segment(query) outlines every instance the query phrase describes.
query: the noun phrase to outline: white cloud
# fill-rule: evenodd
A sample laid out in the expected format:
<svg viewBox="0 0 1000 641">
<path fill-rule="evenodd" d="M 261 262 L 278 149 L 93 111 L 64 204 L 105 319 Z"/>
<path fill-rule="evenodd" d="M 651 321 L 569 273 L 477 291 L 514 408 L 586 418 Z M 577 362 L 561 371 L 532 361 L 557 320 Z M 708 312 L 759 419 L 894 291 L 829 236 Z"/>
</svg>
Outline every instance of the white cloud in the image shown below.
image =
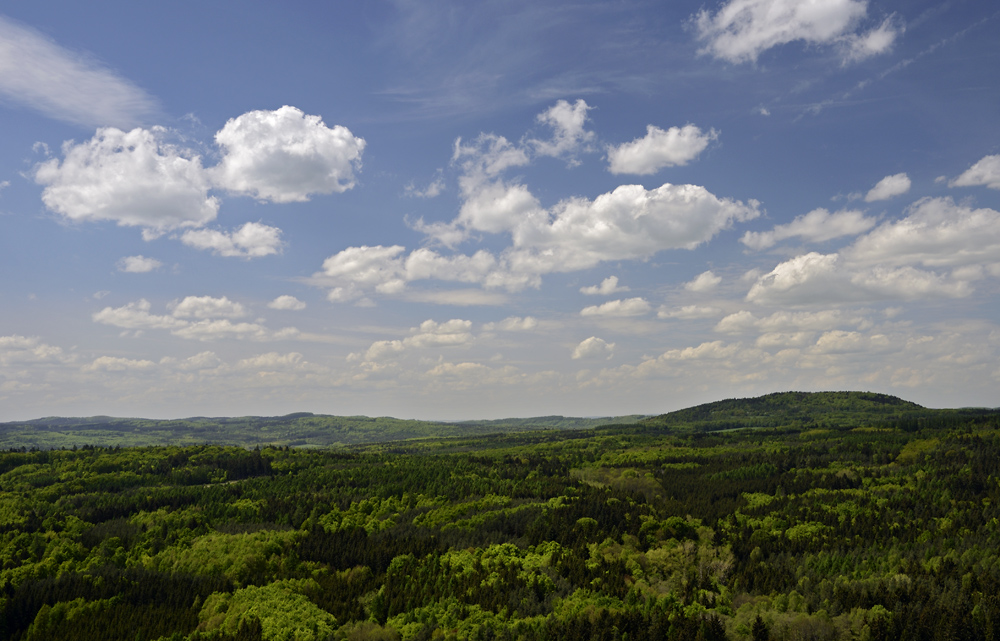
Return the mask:
<svg viewBox="0 0 1000 641">
<path fill-rule="evenodd" d="M 964 297 L 972 293 L 968 282 L 949 279 L 933 272 L 916 269 L 909 266 L 896 268 L 883 266 L 860 268 L 845 263 L 838 254 L 824 255 L 812 252 L 781 263 L 755 283 L 747 294 L 748 301 L 764 304 L 836 304 L 841 303 L 892 300 L 913 300 L 931 297 Z"/>
<path fill-rule="evenodd" d="M 896 23 L 895 16 L 888 16 L 882 24 L 866 33 L 850 35 L 844 40 L 842 48 L 844 64 L 859 61 L 877 55 L 888 52 L 899 35 L 903 32 L 904 28 Z"/>
<path fill-rule="evenodd" d="M 117 265 L 118 271 L 129 273 L 147 273 L 159 269 L 163 263 L 157 259 L 145 257 L 141 255 L 124 257 L 118 261 Z"/>
<path fill-rule="evenodd" d="M 528 164 L 530 160 L 528 153 L 525 149 L 510 142 L 505 137 L 494 134 L 481 133 L 470 145 L 463 145 L 461 137 L 455 140 L 452 163 L 460 163 L 467 177 L 494 177 L 509 168 Z"/>
<path fill-rule="evenodd" d="M 92 315 L 93 321 L 129 330 L 168 330 L 175 336 L 203 341 L 226 338 L 256 340 L 279 340 L 293 338 L 298 335 L 298 330 L 291 327 L 273 331 L 257 323 L 234 323 L 229 319 L 244 316 L 246 312 L 242 305 L 225 297 L 218 298 L 189 296 L 177 303 L 171 304 L 172 316 L 150 314 L 151 305 L 145 298 L 117 308 L 107 307 Z"/>
<path fill-rule="evenodd" d="M 887 200 L 896 196 L 904 194 L 910 190 L 911 182 L 906 173 L 900 173 L 893 175 L 887 176 L 879 181 L 865 196 L 864 201 L 869 202 Z"/>
<path fill-rule="evenodd" d="M 572 355 L 572 359 L 591 359 L 604 358 L 610 360 L 613 356 L 615 343 L 608 343 L 602 339 L 592 336 L 580 342 L 574 349 Z"/>
<path fill-rule="evenodd" d="M 589 145 L 595 138 L 594 132 L 584 130 L 587 117 L 587 112 L 590 108 L 584 100 L 578 99 L 572 106 L 567 100 L 559 100 L 556 104 L 537 116 L 538 122 L 551 126 L 554 132 L 552 141 L 529 140 L 537 155 L 558 157 L 565 156 L 570 156 L 579 151 L 585 151 L 589 149 Z"/>
<path fill-rule="evenodd" d="M 483 331 L 492 331 L 496 330 L 503 331 L 529 331 L 538 327 L 538 321 L 534 317 L 528 316 L 522 318 L 512 316 L 498 322 L 484 324 Z"/>
<path fill-rule="evenodd" d="M 92 315 L 93 321 L 126 329 L 138 330 L 149 329 L 163 329 L 174 330 L 188 325 L 186 321 L 170 316 L 150 314 L 151 304 L 144 298 L 117 308 L 107 307 Z"/>
<path fill-rule="evenodd" d="M 566 272 L 593 267 L 603 261 L 641 259 L 667 249 L 693 249 L 738 221 L 751 220 L 759 215 L 758 203 L 752 200 L 746 205 L 738 201 L 717 198 L 703 187 L 692 185 L 672 185 L 668 183 L 649 191 L 640 185 L 623 185 L 590 201 L 582 198 L 565 199 L 543 215 L 522 218 L 512 232 L 514 246 L 505 253 L 513 272 L 524 273 Z"/>
<path fill-rule="evenodd" d="M 833 330 L 823 333 L 808 352 L 815 354 L 838 354 L 876 351 L 887 346 L 888 341 L 884 335 L 878 334 L 869 336 L 855 331 Z"/>
<path fill-rule="evenodd" d="M 766 249 L 781 241 L 789 238 L 798 237 L 810 242 L 822 242 L 844 236 L 860 234 L 872 228 L 876 222 L 874 218 L 868 218 L 859 210 L 843 210 L 832 214 L 826 209 L 818 208 L 794 219 L 790 224 L 775 226 L 771 232 L 746 232 L 741 239 L 742 243 L 754 250 Z"/>
<path fill-rule="evenodd" d="M 810 253 L 785 261 L 757 280 L 748 293 L 747 300 L 760 303 L 807 304 L 827 302 L 836 303 L 887 300 L 914 300 L 929 297 L 963 297 L 972 294 L 972 282 L 994 273 L 993 266 L 1000 262 L 1000 212 L 986 208 L 975 209 L 957 204 L 950 198 L 924 198 L 909 207 L 904 218 L 882 224 L 837 254 Z"/>
<path fill-rule="evenodd" d="M 360 297 L 365 289 L 373 288 L 384 293 L 397 293 L 405 288 L 405 282 L 401 277 L 404 271 L 400 254 L 405 251 L 404 247 L 397 245 L 387 247 L 379 246 L 371 246 L 350 247 L 328 258 L 323 262 L 322 271 L 314 275 L 314 282 L 333 285 L 328 295 L 330 301 L 344 301 Z"/>
<path fill-rule="evenodd" d="M 276 298 L 267 305 L 270 309 L 281 310 L 299 311 L 306 308 L 306 304 L 295 297 L 290 295 L 281 295 Z"/>
<path fill-rule="evenodd" d="M 164 129 L 134 129 L 128 132 L 109 127 L 98 130 L 91 140 L 78 144 L 68 140 L 63 146 L 64 160 L 52 159 L 39 164 L 34 171 L 35 182 L 45 186 L 41 198 L 49 209 L 73 221 L 112 221 L 123 226 L 141 226 L 152 236 L 177 228 L 202 226 L 216 218 L 219 200 L 207 195 L 209 187 L 198 156 L 160 141 Z"/>
<path fill-rule="evenodd" d="M 209 250 L 218 255 L 228 257 L 256 258 L 280 253 L 282 249 L 281 230 L 258 222 L 247 222 L 232 232 L 227 232 L 209 229 L 186 230 L 180 238 L 183 243 L 196 249 Z"/>
<path fill-rule="evenodd" d="M 168 306 L 172 311 L 173 316 L 179 318 L 195 318 L 199 319 L 214 318 L 238 318 L 246 315 L 246 310 L 240 303 L 232 301 L 225 296 L 218 298 L 207 296 L 188 296 L 181 301 Z"/>
<path fill-rule="evenodd" d="M 608 147 L 609 171 L 614 174 L 631 174 L 646 175 L 655 173 L 664 167 L 685 165 L 696 158 L 713 141 L 717 139 L 719 133 L 714 129 L 704 132 L 695 125 L 689 124 L 682 127 L 675 127 L 665 130 L 648 124 L 646 137 L 636 139 L 629 143 Z"/>
<path fill-rule="evenodd" d="M 580 292 L 587 295 L 610 295 L 616 293 L 629 291 L 630 287 L 624 286 L 618 287 L 618 280 L 617 276 L 610 276 L 602 281 L 600 285 L 581 287 Z"/>
<path fill-rule="evenodd" d="M 720 341 L 703 342 L 695 347 L 689 347 L 681 349 L 668 350 L 661 355 L 658 359 L 665 360 L 693 360 L 716 359 L 725 359 L 734 356 L 739 350 L 739 344 L 733 344 L 727 345 Z"/>
<path fill-rule="evenodd" d="M 445 191 L 445 182 L 443 177 L 438 177 L 424 189 L 418 189 L 411 181 L 405 188 L 405 194 L 409 196 L 427 199 L 436 197 Z"/>
<path fill-rule="evenodd" d="M 969 206 L 959 205 L 949 198 L 926 198 L 916 202 L 907 211 L 907 216 L 901 220 L 886 222 L 858 240 L 842 253 L 853 262 L 866 265 L 875 264 L 901 265 L 918 264 L 930 267 L 957 266 L 992 263 L 1000 260 L 1000 212 L 987 208 L 973 209 Z"/>
<path fill-rule="evenodd" d="M 176 364 L 175 368 L 185 371 L 195 371 L 213 369 L 219 367 L 222 363 L 221 359 L 212 351 L 203 351 Z M 167 364 L 164 358 L 160 364 Z"/>
<path fill-rule="evenodd" d="M 481 282 L 485 280 L 489 274 L 497 269 L 497 262 L 494 256 L 485 250 L 478 251 L 472 256 L 461 255 L 451 256 L 443 256 L 432 250 L 425 248 L 421 248 L 410 253 L 403 263 L 404 276 L 407 281 L 426 279 L 433 279 L 471 283 Z"/>
<path fill-rule="evenodd" d="M 658 318 L 665 319 L 675 318 L 685 320 L 710 318 L 715 317 L 721 314 L 722 310 L 716 307 L 706 306 L 690 305 L 672 309 L 665 306 L 661 306 L 657 313 Z"/>
<path fill-rule="evenodd" d="M 526 186 L 514 183 L 510 184 L 500 181 L 487 182 L 464 177 L 459 180 L 464 199 L 458 218 L 452 223 L 453 227 L 458 225 L 471 230 L 493 233 L 507 232 L 528 220 L 544 218 L 545 214 L 539 203 Z"/>
<path fill-rule="evenodd" d="M 270 352 L 239 360 L 236 365 L 237 369 L 253 370 L 258 372 L 263 371 L 285 370 L 294 368 L 303 363 L 303 354 L 296 352 L 292 352 L 285 354 L 280 354 L 276 352 Z"/>
<path fill-rule="evenodd" d="M 858 325 L 862 322 L 862 318 L 854 317 L 848 318 L 840 310 L 825 310 L 817 312 L 799 312 L 779 311 L 760 319 L 745 309 L 722 318 L 714 329 L 718 332 L 736 334 L 758 331 L 772 333 L 828 330 L 846 324 Z"/>
<path fill-rule="evenodd" d="M 435 347 L 454 347 L 467 345 L 473 342 L 474 338 L 471 333 L 472 321 L 457 319 L 452 319 L 443 323 L 438 323 L 432 320 L 425 320 L 419 327 L 411 328 L 411 335 L 401 340 L 384 340 L 374 342 L 365 353 L 364 362 L 376 362 L 399 354 L 408 349 L 423 349 Z M 349 358 L 357 359 L 357 355 L 353 355 Z"/>
<path fill-rule="evenodd" d="M 629 317 L 643 315 L 647 313 L 651 310 L 650 304 L 644 299 L 640 297 L 625 299 L 609 301 L 601 305 L 589 306 L 580 311 L 581 316 Z"/>
<path fill-rule="evenodd" d="M 699 293 L 710 291 L 720 284 L 723 279 L 709 270 L 700 274 L 694 279 L 683 286 L 686 290 Z"/>
<path fill-rule="evenodd" d="M 64 360 L 62 348 L 49 345 L 41 341 L 40 337 L 27 337 L 19 335 L 0 336 L 0 365 L 8 366 L 13 364 L 26 363 L 39 363 Z"/>
<path fill-rule="evenodd" d="M 141 89 L 86 56 L 66 50 L 39 33 L 0 16 L 0 93 L 8 99 L 34 108 L 51 117 L 71 123 L 95 128 L 104 126 L 133 127 L 156 111 L 155 101 Z"/>
<path fill-rule="evenodd" d="M 400 294 L 410 280 L 437 279 L 480 284 L 488 288 L 506 288 L 509 292 L 540 285 L 542 274 L 592 268 L 602 261 L 644 259 L 664 249 L 694 249 L 737 221 L 751 220 L 759 215 L 759 203 L 717 198 L 701 186 L 665 184 L 650 191 L 639 185 L 624 185 L 591 201 L 581 198 L 564 200 L 547 211 L 540 208 L 525 187 L 499 186 L 500 191 L 508 195 L 513 190 L 523 194 L 530 207 L 492 206 L 470 216 L 465 206 L 451 229 L 462 224 L 483 231 L 509 231 L 513 243 L 497 257 L 483 249 L 473 255 L 444 256 L 429 248 L 417 249 L 404 259 L 402 246 L 350 247 L 328 258 L 310 282 L 328 288 L 330 301 L 358 300 L 371 290 L 383 294 Z M 501 183 L 488 183 L 486 193 Z"/>
<path fill-rule="evenodd" d="M 467 288 L 450 290 L 436 289 L 416 291 L 409 291 L 403 296 L 405 300 L 416 302 L 423 302 L 442 305 L 461 306 L 503 306 L 509 303 L 509 296 L 496 292 L 485 291 L 480 289 Z"/>
<path fill-rule="evenodd" d="M 807 44 L 834 45 L 842 48 L 845 61 L 855 60 L 887 51 L 898 33 L 891 20 L 884 21 L 879 27 L 865 34 L 852 33 L 867 11 L 867 0 L 813 0 L 809 2 L 789 2 L 785 0 L 729 0 L 714 15 L 705 9 L 698 13 L 694 22 L 700 40 L 706 43 L 701 51 L 733 63 L 754 62 L 765 51 L 773 47 L 801 40 Z"/>
<path fill-rule="evenodd" d="M 294 328 L 285 328 L 273 332 L 267 328 L 257 323 L 234 323 L 227 319 L 205 319 L 186 324 L 172 331 L 173 334 L 182 338 L 206 341 L 226 338 L 265 341 L 263 340 L 279 340 L 293 338 L 298 334 L 298 330 Z"/>
<path fill-rule="evenodd" d="M 949 182 L 949 186 L 984 186 L 994 189 L 1000 189 L 1000 155 L 986 155 L 959 176 L 953 180 Z"/>
<path fill-rule="evenodd" d="M 115 372 L 148 370 L 156 367 L 156 363 L 143 359 L 129 359 L 120 357 L 102 356 L 97 358 L 91 363 L 83 368 L 86 371 L 110 371 Z"/>
<path fill-rule="evenodd" d="M 311 195 L 346 191 L 355 185 L 354 171 L 358 168 L 365 141 L 355 136 L 345 127 L 337 125 L 329 129 L 319 116 L 309 115 L 294 107 L 285 106 L 273 111 L 252 111 L 230 120 L 214 137 L 224 154 L 222 160 L 211 172 L 216 184 L 233 193 L 252 196 L 260 200 L 283 203 L 307 201 Z"/>
</svg>

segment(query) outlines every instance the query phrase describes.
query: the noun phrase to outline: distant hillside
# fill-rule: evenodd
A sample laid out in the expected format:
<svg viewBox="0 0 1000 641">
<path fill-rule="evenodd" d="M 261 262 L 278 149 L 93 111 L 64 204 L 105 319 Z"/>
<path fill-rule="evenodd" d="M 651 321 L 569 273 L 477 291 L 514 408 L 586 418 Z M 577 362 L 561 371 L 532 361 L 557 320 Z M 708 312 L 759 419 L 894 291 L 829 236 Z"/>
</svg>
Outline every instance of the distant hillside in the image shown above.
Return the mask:
<svg viewBox="0 0 1000 641">
<path fill-rule="evenodd" d="M 705 404 L 641 420 L 637 426 L 644 429 L 670 429 L 704 431 L 715 431 L 731 429 L 771 427 L 844 429 L 865 426 L 883 426 L 906 427 L 930 420 L 940 421 L 950 415 L 976 413 L 976 410 L 932 410 L 894 396 L 868 392 L 780 392 L 753 398 L 731 399 Z"/>
<path fill-rule="evenodd" d="M 453 424 L 457 426 L 473 428 L 492 428 L 496 431 L 511 431 L 519 429 L 586 429 L 611 424 L 623 425 L 636 423 L 643 419 L 646 415 L 636 414 L 632 415 L 613 417 L 583 418 L 559 416 L 550 416 L 526 418 L 510 418 L 491 420 L 483 420 L 461 421 Z"/>
<path fill-rule="evenodd" d="M 0 423 L 0 449 L 21 448 L 49 449 L 87 445 L 132 447 L 137 446 L 215 444 L 249 447 L 268 445 L 300 447 L 330 447 L 425 438 L 462 437 L 541 430 L 585 429 L 608 423 L 635 423 L 641 415 L 605 419 L 552 416 L 533 418 L 469 421 L 459 423 L 411 420 L 382 417 L 320 415 L 303 412 L 276 417 L 196 417 L 172 420 L 162 420 L 101 416 L 81 418 L 49 417 L 20 422 Z"/>
<path fill-rule="evenodd" d="M 744 428 L 847 429 L 858 427 L 885 427 L 912 431 L 922 427 L 943 426 L 966 420 L 969 416 L 994 413 L 998 410 L 955 409 L 933 410 L 889 395 L 866 392 L 781 392 L 753 398 L 723 400 L 652 417 L 638 415 L 598 418 L 552 416 L 452 422 L 408 420 L 389 417 L 335 416 L 303 412 L 275 417 L 197 417 L 169 420 L 99 416 L 83 418 L 50 417 L 18 422 L 0 423 L 0 449 L 23 448 L 51 449 L 91 446 L 138 446 L 215 444 L 248 447 L 272 445 L 304 448 L 349 446 L 407 440 L 481 436 L 500 433 L 510 434 L 541 430 L 564 431 L 597 428 L 604 432 L 709 432 Z"/>
</svg>

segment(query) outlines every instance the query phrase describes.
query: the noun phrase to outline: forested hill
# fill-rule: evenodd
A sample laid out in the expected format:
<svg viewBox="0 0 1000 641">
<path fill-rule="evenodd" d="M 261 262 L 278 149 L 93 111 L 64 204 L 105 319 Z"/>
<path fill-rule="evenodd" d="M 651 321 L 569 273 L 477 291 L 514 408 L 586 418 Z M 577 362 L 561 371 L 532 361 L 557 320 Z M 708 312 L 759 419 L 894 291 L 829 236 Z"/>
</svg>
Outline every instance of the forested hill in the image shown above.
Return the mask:
<svg viewBox="0 0 1000 641">
<path fill-rule="evenodd" d="M 21 448 L 51 449 L 81 447 L 85 445 L 130 447 L 139 446 L 213 444 L 249 447 L 269 445 L 299 447 L 329 447 L 424 438 L 470 437 L 488 434 L 546 430 L 584 429 L 607 423 L 628 424 L 637 422 L 642 415 L 602 418 L 579 418 L 558 416 L 480 421 L 448 422 L 411 420 L 382 417 L 320 415 L 301 412 L 277 417 L 197 417 L 169 420 L 100 416 L 84 418 L 51 417 L 19 422 L 0 423 L 0 449 Z"/>
<path fill-rule="evenodd" d="M 906 429 L 913 429 L 928 422 L 945 422 L 981 412 L 975 409 L 957 410 L 932 410 L 894 396 L 876 393 L 847 391 L 843 392 L 780 392 L 753 398 L 731 399 L 705 404 L 641 420 L 638 425 L 644 429 L 712 431 L 731 429 L 765 427 L 847 429 L 863 426 L 888 426 Z"/>
<path fill-rule="evenodd" d="M 100 416 L 85 418 L 51 417 L 19 422 L 0 423 L 0 449 L 23 448 L 53 449 L 92 446 L 139 446 L 211 444 L 241 446 L 333 447 L 430 438 L 472 437 L 501 433 L 517 433 L 540 430 L 579 430 L 603 427 L 607 430 L 673 433 L 704 432 L 746 428 L 835 429 L 844 430 L 859 427 L 885 427 L 911 431 L 924 427 L 945 427 L 990 410 L 964 409 L 929 409 L 893 396 L 868 392 L 781 392 L 753 398 L 731 399 L 701 405 L 653 417 L 640 415 L 588 418 L 554 416 L 449 422 L 400 419 L 390 417 L 336 416 L 303 412 L 274 417 L 197 417 L 169 420 Z"/>
</svg>

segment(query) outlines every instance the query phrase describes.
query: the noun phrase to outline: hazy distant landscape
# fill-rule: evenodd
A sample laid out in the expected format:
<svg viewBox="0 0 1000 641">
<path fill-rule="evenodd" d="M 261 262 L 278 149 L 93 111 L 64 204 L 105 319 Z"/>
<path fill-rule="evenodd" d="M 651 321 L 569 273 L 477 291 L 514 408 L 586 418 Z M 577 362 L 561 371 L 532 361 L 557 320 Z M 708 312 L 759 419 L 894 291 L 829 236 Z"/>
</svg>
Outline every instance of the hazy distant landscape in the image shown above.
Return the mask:
<svg viewBox="0 0 1000 641">
<path fill-rule="evenodd" d="M 889 395 L 857 392 L 787 393 L 712 403 L 654 417 L 616 417 L 615 423 L 558 417 L 453 424 L 299 414 L 284 417 L 147 421 L 136 419 L 44 419 L 1 426 L 6 450 L 0 454 L 0 637 L 14 640 L 189 641 L 378 639 L 567 640 L 994 639 L 1000 624 L 1000 411 L 986 408 L 932 410 Z M 149 445 L 149 441 L 176 438 L 174 445 Z"/>
</svg>

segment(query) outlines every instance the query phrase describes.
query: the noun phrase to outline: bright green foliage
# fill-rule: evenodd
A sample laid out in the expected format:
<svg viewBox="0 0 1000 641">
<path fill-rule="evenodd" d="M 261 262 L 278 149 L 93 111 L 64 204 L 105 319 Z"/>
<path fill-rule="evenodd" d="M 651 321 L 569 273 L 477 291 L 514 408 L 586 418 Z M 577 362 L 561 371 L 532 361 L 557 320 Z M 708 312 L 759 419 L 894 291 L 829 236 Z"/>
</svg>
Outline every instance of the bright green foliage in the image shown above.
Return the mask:
<svg viewBox="0 0 1000 641">
<path fill-rule="evenodd" d="M 241 624 L 253 619 L 260 621 L 264 639 L 268 641 L 319 641 L 329 638 L 336 626 L 335 618 L 315 605 L 302 591 L 318 591 L 318 584 L 299 581 L 280 581 L 264 586 L 250 586 L 231 593 L 215 593 L 207 598 L 199 614 L 200 624 L 198 629 L 211 633 L 216 631 L 234 635 L 239 631 Z"/>
<path fill-rule="evenodd" d="M 619 640 L 967 639 L 985 641 L 1000 638 L 1000 416 L 995 411 L 925 411 L 890 396 L 847 394 L 789 394 L 703 406 L 678 415 L 675 427 L 651 424 L 433 440 L 425 439 L 329 449 L 269 447 L 262 450 L 212 445 L 0 452 L 0 639 L 80 641 L 248 641 L 262 639 L 535 641 Z M 231 419 L 238 429 L 275 430 L 288 423 L 322 429 L 323 417 L 294 415 L 275 422 Z"/>
</svg>

